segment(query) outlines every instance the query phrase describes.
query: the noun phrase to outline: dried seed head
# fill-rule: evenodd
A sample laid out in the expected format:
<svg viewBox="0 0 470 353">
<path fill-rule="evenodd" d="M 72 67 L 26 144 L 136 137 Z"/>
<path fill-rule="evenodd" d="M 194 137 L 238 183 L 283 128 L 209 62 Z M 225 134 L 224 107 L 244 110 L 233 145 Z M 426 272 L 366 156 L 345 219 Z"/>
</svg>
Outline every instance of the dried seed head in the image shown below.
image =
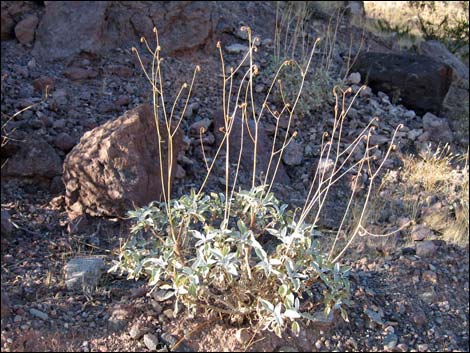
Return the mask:
<svg viewBox="0 0 470 353">
<path fill-rule="evenodd" d="M 216 45 L 216 46 L 219 50 L 221 47 L 221 43 L 219 40 Z"/>
<path fill-rule="evenodd" d="M 136 47 L 132 47 L 131 50 L 133 52 L 137 52 L 137 51 Z"/>
<path fill-rule="evenodd" d="M 158 52 L 161 51 L 161 48 L 159 44 L 156 48 L 157 53 Z"/>
<path fill-rule="evenodd" d="M 259 74 L 259 70 L 257 65 L 253 65 L 253 73 L 254 75 L 258 75 Z"/>
<path fill-rule="evenodd" d="M 292 136 L 294 139 L 298 134 L 298 132 L 296 131 L 295 130 Z"/>
<path fill-rule="evenodd" d="M 196 68 L 196 72 L 200 72 L 201 69 L 199 65 L 197 65 Z"/>
<path fill-rule="evenodd" d="M 155 33 L 157 33 L 157 29 L 155 26 L 153 29 L 154 34 Z"/>
<path fill-rule="evenodd" d="M 183 83 L 182 87 L 185 89 L 189 86 L 188 85 L 187 83 Z"/>
<path fill-rule="evenodd" d="M 143 43 L 145 42 L 145 37 L 142 36 L 140 39 L 140 42 Z"/>
<path fill-rule="evenodd" d="M 201 125 L 200 129 L 199 133 L 200 131 L 200 134 L 204 134 L 206 131 L 205 127 L 202 127 Z"/>
</svg>

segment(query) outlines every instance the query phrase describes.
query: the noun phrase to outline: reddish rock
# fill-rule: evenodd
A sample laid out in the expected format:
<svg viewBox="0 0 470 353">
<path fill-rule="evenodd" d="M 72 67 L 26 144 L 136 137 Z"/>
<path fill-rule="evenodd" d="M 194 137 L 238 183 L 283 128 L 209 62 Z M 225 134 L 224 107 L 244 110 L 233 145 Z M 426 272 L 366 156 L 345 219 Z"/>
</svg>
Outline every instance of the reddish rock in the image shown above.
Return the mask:
<svg viewBox="0 0 470 353">
<path fill-rule="evenodd" d="M 157 25 L 161 35 L 161 46 L 166 53 L 174 54 L 197 50 L 208 43 L 216 26 L 216 17 L 213 12 L 217 5 L 212 3 L 191 1 L 171 2 L 148 2 L 140 1 L 130 2 L 108 1 L 104 2 L 56 1 L 45 2 L 45 11 L 38 28 L 34 50 L 34 54 L 39 56 L 46 60 L 51 60 L 68 58 L 83 51 L 95 54 L 100 54 L 117 47 L 129 47 L 136 44 L 139 37 L 144 36 L 149 39 L 154 39 L 153 27 Z"/>
<path fill-rule="evenodd" d="M 108 122 L 84 134 L 80 141 L 67 156 L 64 165 L 64 182 L 66 189 L 66 205 L 71 218 L 84 214 L 89 214 L 93 216 L 124 216 L 128 210 L 132 209 L 136 206 L 142 206 L 154 200 L 160 200 L 162 196 L 162 188 L 160 175 L 158 144 L 155 123 L 152 109 L 149 105 L 145 104 L 125 113 L 117 119 Z M 176 162 L 176 157 L 182 145 L 182 135 L 179 131 L 174 137 L 172 180 L 175 174 Z M 161 124 L 163 140 L 164 175 L 167 179 L 166 167 L 168 163 L 167 150 L 167 139 Z"/>
<path fill-rule="evenodd" d="M 54 81 L 52 78 L 45 76 L 41 76 L 33 81 L 32 84 L 36 91 L 40 92 L 41 93 L 45 92 L 47 85 L 48 87 L 48 92 L 52 92 L 51 91 L 54 87 Z"/>
<path fill-rule="evenodd" d="M 70 151 L 76 143 L 75 139 L 74 139 L 68 134 L 63 132 L 63 133 L 58 134 L 54 142 L 56 146 L 57 147 L 62 150 L 66 152 Z"/>
<path fill-rule="evenodd" d="M 9 158 L 8 161 L 2 169 L 2 177 L 27 177 L 29 178 L 40 177 L 49 179 L 62 174 L 62 161 L 60 157 L 51 145 L 39 137 L 35 136 L 30 138 L 23 142 L 19 143 L 16 153 Z"/>
<path fill-rule="evenodd" d="M 75 81 L 94 78 L 98 76 L 98 74 L 95 70 L 79 68 L 80 67 L 72 67 L 65 69 L 63 75 L 71 80 Z"/>
<path fill-rule="evenodd" d="M 30 44 L 34 41 L 35 33 L 39 20 L 36 15 L 29 15 L 18 23 L 15 27 L 15 33 L 16 37 L 21 44 Z"/>
</svg>

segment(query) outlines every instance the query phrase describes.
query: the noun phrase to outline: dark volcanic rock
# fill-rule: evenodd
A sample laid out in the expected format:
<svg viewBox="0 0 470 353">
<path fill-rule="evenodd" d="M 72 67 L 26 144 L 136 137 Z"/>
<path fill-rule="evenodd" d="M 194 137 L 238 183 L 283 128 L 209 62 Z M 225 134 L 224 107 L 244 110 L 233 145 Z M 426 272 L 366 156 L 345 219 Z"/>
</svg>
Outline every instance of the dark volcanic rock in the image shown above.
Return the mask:
<svg viewBox="0 0 470 353">
<path fill-rule="evenodd" d="M 52 146 L 38 136 L 34 136 L 24 141 L 17 142 L 18 145 L 17 150 L 8 160 L 2 170 L 2 177 L 37 177 L 52 178 L 55 176 L 62 174 L 62 161 L 60 157 Z M 15 145 L 13 142 L 11 145 Z"/>
<path fill-rule="evenodd" d="M 429 57 L 420 55 L 415 55 L 404 53 L 398 54 L 367 52 L 358 56 L 357 60 L 351 71 L 356 71 L 360 72 L 366 83 L 374 89 L 378 91 L 382 91 L 388 94 L 394 100 L 401 98 L 401 102 L 407 107 L 416 110 L 419 114 L 423 114 L 427 112 L 440 113 L 443 101 L 447 93 L 452 82 L 452 68 L 446 64 L 437 62 Z"/>
<path fill-rule="evenodd" d="M 71 218 L 87 213 L 93 216 L 122 216 L 135 205 L 142 206 L 154 200 L 160 200 L 162 196 L 162 188 L 160 175 L 158 144 L 155 123 L 150 105 L 142 105 L 113 120 L 106 123 L 84 134 L 80 141 L 67 156 L 64 165 L 64 182 L 66 189 L 66 204 Z M 176 165 L 176 157 L 182 144 L 182 133 L 177 133 L 174 137 L 174 142 L 172 178 L 174 177 Z M 167 152 L 167 138 L 161 126 L 163 139 L 164 173 L 166 180 Z"/>
<path fill-rule="evenodd" d="M 142 35 L 152 41 L 154 37 L 153 28 L 157 26 L 161 36 L 161 46 L 171 54 L 195 50 L 205 45 L 215 29 L 213 10 L 215 4 L 211 3 L 191 1 L 177 2 L 146 2 L 142 1 L 130 2 L 107 1 L 107 2 L 51 1 L 45 3 L 45 13 L 39 25 L 34 49 L 34 53 L 46 60 L 52 60 L 70 57 L 83 51 L 95 54 L 101 54 L 110 49 L 118 47 L 132 47 Z"/>
</svg>

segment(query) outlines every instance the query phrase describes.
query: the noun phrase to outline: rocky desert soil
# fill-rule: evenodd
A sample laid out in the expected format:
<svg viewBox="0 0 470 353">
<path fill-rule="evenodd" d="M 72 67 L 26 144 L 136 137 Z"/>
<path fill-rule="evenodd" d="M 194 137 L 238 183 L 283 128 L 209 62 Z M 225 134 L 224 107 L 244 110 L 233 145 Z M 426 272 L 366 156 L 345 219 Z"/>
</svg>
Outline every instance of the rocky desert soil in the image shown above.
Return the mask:
<svg viewBox="0 0 470 353">
<path fill-rule="evenodd" d="M 257 332 L 249 325 L 234 326 L 217 318 L 194 317 L 183 312 L 174 317 L 174 303 L 149 287 L 145 278 L 137 281 L 106 271 L 118 255 L 119 246 L 129 238 L 129 222 L 123 213 L 135 204 L 143 206 L 162 191 L 150 181 L 155 177 L 152 133 L 146 122 L 153 117 L 140 106 L 151 101 L 151 90 L 131 47 L 145 53 L 139 36 L 151 37 L 153 26 L 159 26 L 163 56 L 164 86 L 173 98 L 183 82 L 190 82 L 196 65 L 201 65 L 178 138 L 173 189 L 176 197 L 201 184 L 205 167 L 199 139 L 200 126 L 204 127 L 205 155 L 213 155 L 220 140 L 221 66 L 216 43 L 220 41 L 224 50 L 226 68 L 237 66 L 248 44 L 241 26 L 249 26 L 260 39 L 255 58 L 261 73 L 256 82 L 256 93 L 266 93 L 272 68 L 276 6 L 268 2 L 54 2 L 2 1 L 1 84 L 2 140 L 1 223 L 1 351 L 420 351 L 469 351 L 469 240 L 456 242 L 445 236 L 460 219 L 468 220 L 468 173 L 463 158 L 452 158 L 446 184 L 458 185 L 439 193 L 414 185 L 404 187 L 406 158 L 420 158 L 426 149 L 446 145 L 455 156 L 468 152 L 468 67 L 436 42 L 422 45 L 417 53 L 397 51 L 393 43 L 353 25 L 352 17 L 365 15 L 360 10 L 335 19 L 338 29 L 331 52 L 329 75 L 358 94 L 345 121 L 345 143 L 350 142 L 375 117 L 379 117 L 372 140 L 377 147 L 375 166 L 382 162 L 395 128 L 402 123 L 394 150 L 387 161 L 372 201 L 369 225 L 380 234 L 409 224 L 388 238 L 360 238 L 351 248 L 342 261 L 352 267 L 350 321 L 345 323 L 339 316 L 324 317 L 303 327 L 298 338 L 287 330 L 282 339 L 267 331 Z M 334 98 L 329 92 L 325 98 L 305 99 L 307 108 L 293 120 L 293 128 L 299 134 L 283 156 L 275 191 L 278 197 L 295 208 L 305 200 L 312 171 L 318 165 L 322 134 L 333 126 Z M 332 190 L 319 225 L 325 234 L 339 226 L 352 182 L 345 179 Z M 94 285 L 86 290 L 75 287 L 69 273 L 75 261 L 84 257 L 92 258 L 91 266 L 80 262 Z M 319 10 L 308 21 L 309 38 L 327 37 L 330 16 Z M 223 162 L 209 181 L 208 190 L 223 191 Z M 260 134 L 263 141 L 271 141 L 276 123 L 267 119 Z M 326 46 L 314 54 L 314 70 L 321 70 Z M 243 168 L 240 175 L 241 184 L 249 183 L 249 172 Z M 454 118 L 454 112 L 467 105 L 467 116 Z M 313 98 L 316 91 L 313 79 L 306 90 Z M 348 57 L 357 61 L 346 73 Z M 405 81 L 412 75 L 419 77 L 414 81 Z M 152 59 L 143 53 L 144 63 Z M 259 148 L 268 152 L 269 144 Z"/>
</svg>

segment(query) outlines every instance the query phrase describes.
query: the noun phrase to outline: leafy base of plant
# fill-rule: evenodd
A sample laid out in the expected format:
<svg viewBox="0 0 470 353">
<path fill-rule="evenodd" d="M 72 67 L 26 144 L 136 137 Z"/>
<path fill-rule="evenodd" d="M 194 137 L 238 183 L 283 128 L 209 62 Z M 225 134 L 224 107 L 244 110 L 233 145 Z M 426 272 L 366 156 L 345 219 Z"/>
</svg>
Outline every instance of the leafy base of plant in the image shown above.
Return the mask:
<svg viewBox="0 0 470 353">
<path fill-rule="evenodd" d="M 298 319 L 314 320 L 313 314 L 300 308 L 301 300 L 316 301 L 318 295 L 312 292 L 313 285 L 320 282 L 326 290 L 322 293 L 326 316 L 333 309 L 340 309 L 343 319 L 347 320 L 347 314 L 343 307 L 349 303 L 349 269 L 330 262 L 318 250 L 318 245 L 312 236 L 314 225 L 296 223 L 294 214 L 271 193 L 265 193 L 266 186 L 260 186 L 248 191 L 238 191 L 228 202 L 223 194 L 212 193 L 208 195 L 192 193 L 170 202 L 169 212 L 164 211 L 168 204 L 155 202 L 128 214 L 134 221 L 131 240 L 122 247 L 119 259 L 109 271 L 119 270 L 133 280 L 147 274 L 154 289 L 168 290 L 167 297 L 176 297 L 175 308 L 177 314 L 180 302 L 190 310 L 218 313 L 229 318 L 231 322 L 241 323 L 246 320 L 257 322 L 262 329 L 273 330 L 279 337 L 289 322 L 296 335 L 300 329 Z M 176 236 L 169 236 L 171 229 L 176 229 Z M 223 212 L 230 209 L 229 215 Z"/>
</svg>

